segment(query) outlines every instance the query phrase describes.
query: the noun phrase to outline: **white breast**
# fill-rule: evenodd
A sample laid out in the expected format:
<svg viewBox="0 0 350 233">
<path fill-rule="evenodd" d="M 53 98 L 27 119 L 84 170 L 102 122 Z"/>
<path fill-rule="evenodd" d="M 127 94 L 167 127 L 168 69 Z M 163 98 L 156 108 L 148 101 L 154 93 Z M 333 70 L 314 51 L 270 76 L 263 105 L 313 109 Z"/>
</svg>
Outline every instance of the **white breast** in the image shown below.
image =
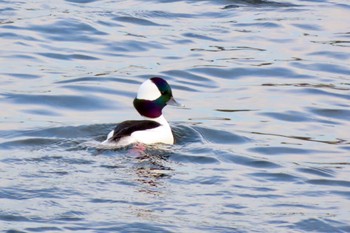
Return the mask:
<svg viewBox="0 0 350 233">
<path fill-rule="evenodd" d="M 174 139 L 171 131 L 169 127 L 163 126 L 159 126 L 159 127 L 152 129 L 140 131 L 137 131 L 131 134 L 131 137 L 135 139 L 138 143 L 139 142 L 146 144 L 153 144 L 157 143 L 172 144 L 174 143 Z"/>
</svg>

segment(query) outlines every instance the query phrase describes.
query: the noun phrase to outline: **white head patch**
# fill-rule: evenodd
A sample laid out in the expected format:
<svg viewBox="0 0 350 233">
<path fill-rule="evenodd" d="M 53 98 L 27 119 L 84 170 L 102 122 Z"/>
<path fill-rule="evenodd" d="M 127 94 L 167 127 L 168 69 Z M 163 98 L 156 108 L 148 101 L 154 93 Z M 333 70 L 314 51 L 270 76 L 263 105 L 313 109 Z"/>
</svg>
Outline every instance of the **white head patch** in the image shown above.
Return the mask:
<svg viewBox="0 0 350 233">
<path fill-rule="evenodd" d="M 137 99 L 154 100 L 160 97 L 161 95 L 160 91 L 159 91 L 157 86 L 149 79 L 142 83 L 138 90 L 137 97 Z"/>
</svg>

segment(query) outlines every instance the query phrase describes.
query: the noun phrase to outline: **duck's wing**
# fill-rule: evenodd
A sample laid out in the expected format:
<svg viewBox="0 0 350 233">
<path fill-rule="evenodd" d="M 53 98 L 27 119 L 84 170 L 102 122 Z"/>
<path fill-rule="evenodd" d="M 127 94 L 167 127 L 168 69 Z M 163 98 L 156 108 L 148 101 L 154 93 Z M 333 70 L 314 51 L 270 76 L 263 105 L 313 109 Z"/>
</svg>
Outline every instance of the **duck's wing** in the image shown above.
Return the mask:
<svg viewBox="0 0 350 233">
<path fill-rule="evenodd" d="M 119 141 L 122 137 L 130 136 L 133 132 L 143 130 L 152 129 L 157 127 L 160 126 L 160 123 L 154 121 L 148 120 L 129 120 L 131 121 L 126 121 L 119 123 L 116 127 L 113 132 L 113 135 L 107 140 L 115 142 Z"/>
</svg>

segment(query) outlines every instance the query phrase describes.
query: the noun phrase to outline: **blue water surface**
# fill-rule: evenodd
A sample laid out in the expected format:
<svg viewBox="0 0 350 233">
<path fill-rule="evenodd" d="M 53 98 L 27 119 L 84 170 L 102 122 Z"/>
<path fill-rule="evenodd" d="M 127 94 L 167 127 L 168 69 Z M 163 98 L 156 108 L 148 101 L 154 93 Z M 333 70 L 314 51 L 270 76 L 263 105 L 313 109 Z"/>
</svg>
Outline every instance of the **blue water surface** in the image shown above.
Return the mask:
<svg viewBox="0 0 350 233">
<path fill-rule="evenodd" d="M 349 26 L 350 4 L 348 0 L 291 0 L 287 1 L 249 0 L 213 0 L 191 1 L 161 0 L 139 1 L 93 0 L 29 1 L 5 0 L 0 3 L 0 232 L 13 232 L 350 232 L 350 30 Z M 176 144 L 172 146 L 159 145 L 147 147 L 145 152 L 131 146 L 116 150 L 101 148 L 99 144 L 118 122 L 129 119 L 141 119 L 131 105 L 138 86 L 153 75 L 163 77 L 172 85 L 174 97 L 186 108 L 167 107 L 164 112 L 175 134 Z"/>
</svg>

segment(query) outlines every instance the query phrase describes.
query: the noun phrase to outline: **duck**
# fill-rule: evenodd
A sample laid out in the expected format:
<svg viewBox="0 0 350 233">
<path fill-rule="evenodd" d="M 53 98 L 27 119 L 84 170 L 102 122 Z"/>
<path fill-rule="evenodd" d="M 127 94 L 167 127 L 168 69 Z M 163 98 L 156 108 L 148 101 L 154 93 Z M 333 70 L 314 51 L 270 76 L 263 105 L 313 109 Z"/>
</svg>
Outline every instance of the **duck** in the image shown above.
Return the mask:
<svg viewBox="0 0 350 233">
<path fill-rule="evenodd" d="M 137 144 L 139 143 L 149 145 L 159 143 L 173 145 L 175 140 L 170 126 L 168 122 L 165 118 L 162 113 L 163 108 L 168 105 L 179 106 L 183 106 L 174 99 L 171 88 L 167 81 L 159 77 L 152 77 L 141 84 L 133 101 L 133 106 L 144 119 L 140 120 L 128 120 L 120 123 L 108 134 L 106 139 L 101 143 L 104 145 L 112 145 L 115 147 L 124 147 L 133 144 Z"/>
</svg>

